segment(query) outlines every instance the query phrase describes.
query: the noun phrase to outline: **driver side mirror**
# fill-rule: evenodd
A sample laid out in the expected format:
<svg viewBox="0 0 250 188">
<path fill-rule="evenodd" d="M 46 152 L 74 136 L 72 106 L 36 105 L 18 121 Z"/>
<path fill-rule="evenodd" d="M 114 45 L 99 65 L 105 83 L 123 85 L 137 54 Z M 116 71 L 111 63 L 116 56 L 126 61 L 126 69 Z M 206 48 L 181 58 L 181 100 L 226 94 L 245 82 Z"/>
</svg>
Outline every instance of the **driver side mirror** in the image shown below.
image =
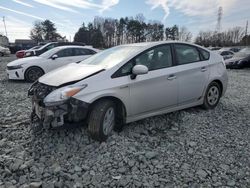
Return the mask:
<svg viewBox="0 0 250 188">
<path fill-rule="evenodd" d="M 148 72 L 148 67 L 147 67 L 144 65 L 135 65 L 132 69 L 131 79 L 135 79 L 137 75 L 147 74 Z"/>
<path fill-rule="evenodd" d="M 51 59 L 54 60 L 59 57 L 57 56 L 59 55 L 55 54 L 53 55 L 52 55 Z"/>
</svg>

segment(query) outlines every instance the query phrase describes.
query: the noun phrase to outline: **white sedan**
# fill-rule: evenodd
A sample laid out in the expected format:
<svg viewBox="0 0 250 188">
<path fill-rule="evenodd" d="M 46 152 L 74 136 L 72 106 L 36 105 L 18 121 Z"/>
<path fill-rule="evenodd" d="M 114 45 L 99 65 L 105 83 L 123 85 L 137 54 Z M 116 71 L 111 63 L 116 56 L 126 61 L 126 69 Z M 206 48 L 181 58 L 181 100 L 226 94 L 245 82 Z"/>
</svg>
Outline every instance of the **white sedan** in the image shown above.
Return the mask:
<svg viewBox="0 0 250 188">
<path fill-rule="evenodd" d="M 98 52 L 99 50 L 97 49 L 85 46 L 61 46 L 52 49 L 38 56 L 15 60 L 7 64 L 7 69 L 6 71 L 9 79 L 16 80 L 27 80 L 25 81 L 33 82 L 46 73 L 62 66 L 66 65 L 70 63 L 75 63 L 83 60 Z"/>
</svg>

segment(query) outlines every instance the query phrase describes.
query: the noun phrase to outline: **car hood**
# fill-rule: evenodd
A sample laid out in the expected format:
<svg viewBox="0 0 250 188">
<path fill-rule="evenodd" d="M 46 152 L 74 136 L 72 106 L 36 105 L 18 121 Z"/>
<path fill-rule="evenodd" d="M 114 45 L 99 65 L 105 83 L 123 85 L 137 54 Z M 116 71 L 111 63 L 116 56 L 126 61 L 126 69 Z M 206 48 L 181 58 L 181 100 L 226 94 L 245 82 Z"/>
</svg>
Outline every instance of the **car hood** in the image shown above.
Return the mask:
<svg viewBox="0 0 250 188">
<path fill-rule="evenodd" d="M 87 65 L 74 63 L 70 63 L 72 64 L 67 65 L 50 72 L 39 78 L 39 82 L 47 85 L 54 86 L 58 86 L 72 82 L 78 81 L 90 76 L 94 74 L 103 70 L 104 70 L 104 67 L 103 66 L 91 65 Z"/>
<path fill-rule="evenodd" d="M 26 57 L 28 58 L 18 59 L 13 61 L 7 64 L 7 66 L 13 66 L 22 65 L 28 63 L 39 61 L 43 59 L 42 57 Z"/>
<path fill-rule="evenodd" d="M 24 53 L 26 51 L 24 50 L 20 50 L 15 53 Z"/>
</svg>

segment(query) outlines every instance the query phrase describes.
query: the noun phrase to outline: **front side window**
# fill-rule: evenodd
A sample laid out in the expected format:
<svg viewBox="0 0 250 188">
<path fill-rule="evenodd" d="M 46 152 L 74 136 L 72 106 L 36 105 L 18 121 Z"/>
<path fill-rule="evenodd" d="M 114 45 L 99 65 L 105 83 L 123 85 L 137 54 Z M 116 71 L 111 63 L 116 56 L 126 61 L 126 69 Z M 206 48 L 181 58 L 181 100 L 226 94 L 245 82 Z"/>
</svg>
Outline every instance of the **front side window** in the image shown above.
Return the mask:
<svg viewBox="0 0 250 188">
<path fill-rule="evenodd" d="M 195 62 L 200 61 L 200 56 L 198 51 L 196 47 L 188 45 L 182 44 L 175 44 L 176 57 L 177 57 L 178 64 L 180 64 L 181 65 Z"/>
<path fill-rule="evenodd" d="M 66 57 L 73 56 L 73 49 L 71 48 L 67 48 L 69 49 L 65 49 L 58 51 L 60 52 L 55 53 L 57 54 L 59 58 L 62 57 Z"/>
<path fill-rule="evenodd" d="M 157 47 L 152 49 L 145 52 L 144 52 L 135 58 L 131 60 L 120 68 L 112 77 L 119 77 L 129 75 L 132 73 L 132 68 L 136 65 L 144 65 L 148 67 L 149 71 L 165 68 L 173 66 L 172 65 L 172 58 L 171 49 L 170 45 L 165 45 L 163 46 Z"/>
<path fill-rule="evenodd" d="M 148 67 L 149 71 L 164 68 L 171 67 L 172 65 L 172 60 L 171 49 L 170 45 L 165 45 L 163 46 L 157 47 L 150 50 L 142 54 L 135 58 L 135 60 L 134 60 L 136 65 L 144 65 Z"/>
</svg>

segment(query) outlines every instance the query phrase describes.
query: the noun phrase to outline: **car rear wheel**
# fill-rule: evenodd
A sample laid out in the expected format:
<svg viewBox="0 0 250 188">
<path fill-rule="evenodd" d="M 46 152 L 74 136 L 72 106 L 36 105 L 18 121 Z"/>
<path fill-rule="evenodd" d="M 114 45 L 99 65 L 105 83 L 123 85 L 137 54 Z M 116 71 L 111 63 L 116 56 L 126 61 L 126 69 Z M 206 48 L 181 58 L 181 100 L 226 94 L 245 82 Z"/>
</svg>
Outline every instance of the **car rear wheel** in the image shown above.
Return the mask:
<svg viewBox="0 0 250 188">
<path fill-rule="evenodd" d="M 115 105 L 111 100 L 103 100 L 99 101 L 95 104 L 94 105 L 89 115 L 88 122 L 88 130 L 92 138 L 99 141 L 105 141 L 111 133 L 114 127 L 115 123 L 115 117 L 116 115 L 115 108 L 116 110 Z"/>
<path fill-rule="evenodd" d="M 206 92 L 203 105 L 202 106 L 203 108 L 208 109 L 212 109 L 216 107 L 219 102 L 221 95 L 221 89 L 220 85 L 216 82 L 211 82 L 213 83 L 210 83 L 206 91 Z"/>
<path fill-rule="evenodd" d="M 37 79 L 43 75 L 44 75 L 44 72 L 41 68 L 37 67 L 32 67 L 28 69 L 25 73 L 25 79 L 29 82 L 33 82 L 37 80 Z"/>
<path fill-rule="evenodd" d="M 2 56 L 3 58 L 4 54 L 5 53 L 0 52 L 0 56 Z"/>
</svg>

